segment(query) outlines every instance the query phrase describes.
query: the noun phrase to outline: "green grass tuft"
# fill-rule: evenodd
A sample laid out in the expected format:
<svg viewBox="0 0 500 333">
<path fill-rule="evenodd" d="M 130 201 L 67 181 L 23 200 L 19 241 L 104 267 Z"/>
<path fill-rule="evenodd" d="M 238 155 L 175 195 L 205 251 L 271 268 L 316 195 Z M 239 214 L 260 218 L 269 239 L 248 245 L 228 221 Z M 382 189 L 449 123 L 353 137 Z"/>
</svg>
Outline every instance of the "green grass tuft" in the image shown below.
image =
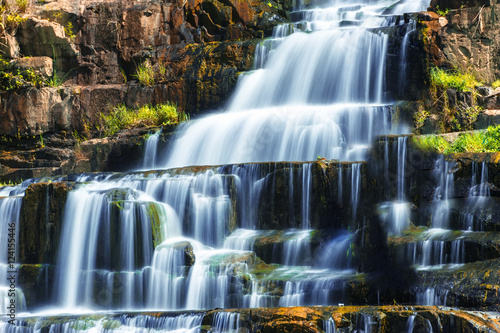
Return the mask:
<svg viewBox="0 0 500 333">
<path fill-rule="evenodd" d="M 123 129 L 146 126 L 158 126 L 174 124 L 189 120 L 188 115 L 183 112 L 177 111 L 176 106 L 172 104 L 160 104 L 155 106 L 147 105 L 137 109 L 130 109 L 123 105 L 120 105 L 112 109 L 109 115 L 103 115 L 103 127 L 105 130 L 107 137 Z"/>
<path fill-rule="evenodd" d="M 137 67 L 136 73 L 134 76 L 138 79 L 140 84 L 143 86 L 150 86 L 154 84 L 155 82 L 155 71 L 150 61 L 146 60 L 141 64 Z"/>
<path fill-rule="evenodd" d="M 436 67 L 432 67 L 430 73 L 431 86 L 441 90 L 445 90 L 451 88 L 462 92 L 469 91 L 473 91 L 475 87 L 481 85 L 481 82 L 477 80 L 475 76 L 471 73 L 466 72 L 462 73 L 458 72 L 454 73 Z"/>
</svg>

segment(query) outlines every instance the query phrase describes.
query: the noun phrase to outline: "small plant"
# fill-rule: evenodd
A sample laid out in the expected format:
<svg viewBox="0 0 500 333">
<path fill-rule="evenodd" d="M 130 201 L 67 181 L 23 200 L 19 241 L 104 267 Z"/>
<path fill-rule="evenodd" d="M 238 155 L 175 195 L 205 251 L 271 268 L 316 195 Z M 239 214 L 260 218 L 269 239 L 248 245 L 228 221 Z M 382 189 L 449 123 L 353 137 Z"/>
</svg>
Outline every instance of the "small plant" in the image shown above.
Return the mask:
<svg viewBox="0 0 500 333">
<path fill-rule="evenodd" d="M 150 61 L 146 60 L 141 64 L 137 67 L 136 73 L 134 76 L 138 79 L 140 84 L 143 86 L 150 86 L 154 84 L 155 80 L 155 72 L 153 67 Z"/>
<path fill-rule="evenodd" d="M 430 113 L 420 107 L 418 111 L 414 113 L 413 117 L 414 119 L 414 126 L 416 131 L 419 132 L 421 128 L 422 128 L 424 124 L 426 119 L 430 116 Z"/>
<path fill-rule="evenodd" d="M 449 142 L 441 136 L 431 135 L 426 135 L 424 136 L 416 137 L 416 142 L 422 149 L 430 151 L 434 151 L 442 153 L 444 153 L 444 151 L 448 150 L 450 146 L 450 142 Z"/>
<path fill-rule="evenodd" d="M 60 78 L 57 73 L 55 69 L 54 68 L 53 76 L 47 80 L 46 81 L 47 86 L 52 87 L 56 87 L 60 86 L 63 82 L 63 79 Z"/>
<path fill-rule="evenodd" d="M 445 16 L 449 13 L 449 9 L 447 7 L 444 11 L 439 9 L 439 6 L 436 6 L 436 13 L 439 14 L 439 15 L 444 17 Z"/>
<path fill-rule="evenodd" d="M 15 0 L 15 3 L 20 13 L 25 13 L 27 11 L 29 3 L 29 0 Z"/>
<path fill-rule="evenodd" d="M 44 148 L 45 147 L 44 140 L 42 134 L 40 134 L 40 138 L 39 143 L 40 148 Z"/>
<path fill-rule="evenodd" d="M 122 129 L 145 126 L 158 126 L 174 124 L 189 120 L 189 117 L 183 112 L 177 111 L 175 105 L 169 104 L 160 104 L 155 106 L 147 105 L 137 109 L 130 109 L 123 105 L 119 105 L 112 109 L 109 115 L 102 115 L 103 125 L 107 136 L 112 135 Z"/>
<path fill-rule="evenodd" d="M 124 82 L 125 83 L 127 83 L 127 76 L 124 69 L 122 68 L 120 68 L 120 71 L 122 75 Z"/>
<path fill-rule="evenodd" d="M 76 35 L 74 32 L 74 28 L 72 22 L 68 22 L 64 27 L 64 31 L 66 36 L 72 41 L 74 41 L 76 37 Z"/>
<path fill-rule="evenodd" d="M 499 79 L 495 80 L 495 81 L 491 83 L 491 87 L 494 89 L 496 89 L 500 87 L 500 79 Z"/>
</svg>

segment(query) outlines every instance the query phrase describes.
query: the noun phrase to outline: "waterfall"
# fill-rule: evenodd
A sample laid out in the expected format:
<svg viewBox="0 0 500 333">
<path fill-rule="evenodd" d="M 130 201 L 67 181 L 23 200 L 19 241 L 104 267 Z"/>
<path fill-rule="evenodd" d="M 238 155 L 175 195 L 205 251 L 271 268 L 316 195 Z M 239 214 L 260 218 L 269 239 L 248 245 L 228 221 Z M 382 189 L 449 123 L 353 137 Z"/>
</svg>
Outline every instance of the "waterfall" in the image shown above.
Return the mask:
<svg viewBox="0 0 500 333">
<path fill-rule="evenodd" d="M 145 146 L 145 150 L 143 164 L 143 169 L 156 169 L 157 164 L 158 160 L 157 154 L 158 150 L 158 145 L 160 138 L 161 130 L 159 130 L 153 134 L 149 135 L 148 139 L 146 141 Z"/>
<path fill-rule="evenodd" d="M 14 196 L 9 196 L 4 198 L 0 198 L 0 243 L 2 246 L 0 253 L 0 314 L 6 315 L 10 313 L 11 300 L 15 301 L 16 308 L 15 313 L 26 310 L 24 295 L 21 289 L 16 286 L 18 272 L 17 272 L 19 237 L 19 218 L 22 200 L 22 197 Z M 15 279 L 9 279 L 13 274 Z"/>
<path fill-rule="evenodd" d="M 449 199 L 453 193 L 454 176 L 452 171 L 455 166 L 454 162 L 446 161 L 442 155 L 435 163 L 435 167 L 433 172 L 438 184 L 435 190 L 433 201 L 434 200 L 432 216 L 432 227 L 437 228 L 446 228 L 448 225 L 448 220 L 450 208 L 450 204 Z"/>
<path fill-rule="evenodd" d="M 479 174 L 479 164 L 476 162 L 472 162 L 471 183 L 467 203 L 468 210 L 460 212 L 460 222 L 462 229 L 472 231 L 483 231 L 483 225 L 476 215 L 489 206 L 490 189 L 488 179 L 488 168 L 487 163 L 483 162 L 481 164 L 481 171 Z"/>
<path fill-rule="evenodd" d="M 431 306 L 438 305 L 446 306 L 446 300 L 447 292 L 449 291 L 445 291 L 444 295 L 442 295 L 442 292 L 437 290 L 436 289 L 431 287 L 426 287 L 428 288 L 418 290 L 416 293 L 416 304 L 423 305 Z"/>
<path fill-rule="evenodd" d="M 406 27 L 406 32 L 402 41 L 401 46 L 401 58 L 399 66 L 399 72 L 400 94 L 404 94 L 406 88 L 407 64 L 407 54 L 409 45 L 409 38 L 416 30 L 416 22 L 412 20 Z"/>
<path fill-rule="evenodd" d="M 453 264 L 461 264 L 465 263 L 465 243 L 462 235 L 456 236 L 454 232 L 450 230 L 440 229 L 429 229 L 420 236 L 426 240 L 421 240 L 414 242 L 408 243 L 406 251 L 406 255 L 409 263 L 420 266 L 419 269 L 433 269 L 429 266 Z"/>
<path fill-rule="evenodd" d="M 415 319 L 416 315 L 410 315 L 408 318 L 406 328 L 407 333 L 412 333 L 414 329 L 415 325 Z"/>
<path fill-rule="evenodd" d="M 164 155 L 158 151 L 159 131 L 148 139 L 143 169 L 160 168 L 166 171 L 71 176 L 65 179 L 75 183 L 65 202 L 61 239 L 55 269 L 56 311 L 126 310 L 191 310 L 216 308 L 339 304 L 346 299 L 345 290 L 355 274 L 353 238 L 357 231 L 347 228 L 361 229 L 365 222 L 362 192 L 366 171 L 364 161 L 372 143 L 377 135 L 401 132 L 401 128 L 393 125 L 391 102 L 385 87 L 390 34 L 397 26 L 392 15 L 426 8 L 423 2 L 370 2 L 353 5 L 345 2 L 325 3 L 318 1 L 317 9 L 300 6 L 291 12 L 293 23 L 276 27 L 272 38 L 261 43 L 256 49 L 254 71 L 241 76 L 225 112 L 212 113 L 182 125 Z M 312 209 L 315 198 L 313 173 L 318 157 L 355 163 L 323 162 L 339 164 L 337 187 L 339 209 L 345 209 L 352 219 L 339 226 L 318 219 Z M 145 315 L 119 316 L 87 323 L 100 332 L 119 327 L 130 331 L 163 330 L 201 331 L 202 314 L 159 318 Z M 404 201 L 406 141 L 398 139 L 398 201 Z M 215 331 L 238 330 L 239 318 L 237 314 L 219 313 L 214 318 Z M 13 196 L 0 200 L 0 211 L 10 218 L 19 217 L 19 200 Z M 370 315 L 363 315 L 357 322 L 359 330 L 370 332 L 376 323 Z M 69 331 L 83 323 L 75 322 L 53 326 L 53 331 Z M 2 188 L 0 193 L 21 194 L 28 185 L 18 188 Z M 328 321 L 326 331 L 335 332 L 335 322 Z M 288 212 L 273 215 L 282 204 Z M 256 251 L 267 257 L 267 263 L 257 257 Z M 287 193 L 277 198 L 278 187 Z M 254 162 L 270 162 L 264 166 Z"/>
<path fill-rule="evenodd" d="M 215 314 L 212 326 L 213 326 L 212 332 L 220 333 L 231 332 L 238 332 L 240 327 L 239 325 L 240 315 L 239 313 L 223 312 L 219 312 Z"/>
<path fill-rule="evenodd" d="M 337 332 L 336 329 L 335 321 L 331 318 L 330 318 L 327 320 L 323 321 L 323 329 L 325 333 L 335 333 Z"/>
<path fill-rule="evenodd" d="M 392 185 L 392 178 L 395 178 L 396 196 L 392 201 L 383 203 L 382 206 L 387 213 L 383 217 L 384 222 L 385 220 L 387 230 L 391 233 L 399 236 L 403 231 L 409 227 L 410 223 L 410 205 L 406 198 L 405 192 L 406 186 L 405 175 L 407 159 L 407 142 L 408 136 L 399 136 L 397 139 L 397 144 L 395 149 L 390 149 L 390 143 L 387 138 L 384 143 L 384 173 L 388 179 L 388 185 Z M 395 174 L 389 169 L 389 160 L 396 160 L 397 168 L 395 177 L 390 176 Z"/>
<path fill-rule="evenodd" d="M 101 182 L 88 186 L 84 186 L 72 192 L 68 195 L 64 217 L 64 224 L 58 269 L 59 299 L 63 307 L 71 309 L 81 306 L 104 306 L 120 297 L 123 308 L 133 308 L 138 302 L 135 285 L 140 283 L 141 275 L 136 274 L 135 269 L 150 264 L 153 248 L 151 212 L 149 206 L 140 201 L 140 193 L 112 187 L 111 183 L 106 189 Z M 95 297 L 93 293 L 94 285 L 98 280 L 109 285 L 104 294 Z M 163 214 L 159 204 L 157 212 Z"/>
</svg>

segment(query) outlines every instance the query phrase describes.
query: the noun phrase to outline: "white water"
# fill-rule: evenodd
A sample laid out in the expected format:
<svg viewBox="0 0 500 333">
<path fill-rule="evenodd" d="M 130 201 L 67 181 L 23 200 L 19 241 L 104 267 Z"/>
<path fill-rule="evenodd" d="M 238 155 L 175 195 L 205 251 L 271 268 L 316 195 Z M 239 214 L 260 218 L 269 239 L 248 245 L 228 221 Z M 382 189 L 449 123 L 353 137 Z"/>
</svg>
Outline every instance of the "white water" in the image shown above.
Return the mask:
<svg viewBox="0 0 500 333">
<path fill-rule="evenodd" d="M 16 310 L 13 312 L 16 313 L 26 310 L 24 295 L 21 289 L 17 287 L 16 282 L 18 277 L 17 272 L 18 264 L 18 259 L 16 255 L 18 251 L 19 241 L 19 218 L 22 200 L 22 197 L 13 196 L 0 199 L 0 243 L 1 245 L 0 254 L 0 314 L 10 314 L 11 300 L 15 301 Z M 10 276 L 14 275 L 13 283 L 15 288 L 11 288 Z M 13 250 L 14 258 L 8 253 Z"/>
<path fill-rule="evenodd" d="M 80 308 L 125 309 L 198 309 L 235 306 L 277 306 L 335 304 L 343 300 L 344 280 L 354 272 L 348 259 L 344 261 L 338 257 L 350 257 L 352 235 L 331 242 L 326 246 L 330 259 L 315 264 L 321 268 L 297 267 L 299 254 L 307 253 L 309 228 L 311 224 L 311 163 L 303 164 L 300 181 L 287 184 L 293 192 L 301 191 L 301 203 L 295 214 L 301 214 L 300 237 L 285 242 L 280 263 L 292 265 L 285 270 L 278 268 L 263 277 L 250 274 L 249 267 L 255 262 L 251 241 L 238 245 L 226 238 L 235 227 L 257 229 L 257 208 L 266 176 L 259 173 L 258 165 L 228 166 L 196 173 L 188 172 L 146 176 L 137 174 L 101 179 L 81 178 L 77 181 L 92 181 L 71 192 L 66 203 L 63 232 L 57 273 L 58 305 L 66 311 L 76 311 Z M 389 30 L 370 28 L 391 25 L 392 19 L 381 15 L 390 7 L 388 14 L 424 9 L 427 3 L 382 1 L 348 9 L 349 4 L 337 4 L 331 8 L 307 10 L 296 26 L 275 29 L 280 40 L 260 52 L 255 71 L 242 76 L 226 112 L 203 117 L 184 125 L 169 151 L 169 159 L 159 162 L 153 144 L 144 163 L 150 167 L 168 168 L 195 165 L 220 165 L 245 162 L 282 161 L 311 161 L 321 157 L 360 161 L 365 159 L 365 154 L 376 135 L 400 131 L 392 126 L 389 103 L 384 86 Z M 350 185 L 350 204 L 353 220 L 362 227 L 360 194 L 362 179 L 362 163 L 351 164 L 346 183 Z M 184 253 L 172 247 L 180 235 L 191 244 L 196 259 L 193 266 L 187 269 Z M 353 21 L 361 27 L 343 28 L 346 21 Z M 371 319 L 367 316 L 364 330 L 371 329 Z M 329 24 L 331 14 L 336 15 L 337 23 Z M 285 280 L 284 285 L 277 288 L 276 282 Z M 347 191 L 339 182 L 339 192 Z M 234 197 L 238 199 L 236 208 L 232 205 Z"/>
<path fill-rule="evenodd" d="M 157 155 L 158 151 L 158 144 L 160 140 L 161 132 L 163 131 L 159 130 L 148 137 L 145 144 L 145 148 L 143 164 L 143 169 L 157 169 L 158 157 Z"/>
<path fill-rule="evenodd" d="M 406 185 L 407 142 L 408 136 L 401 136 L 397 138 L 397 144 L 395 148 L 391 150 L 389 141 L 386 139 L 384 146 L 384 174 L 389 182 L 389 186 L 393 177 L 395 180 L 396 194 L 396 198 L 392 198 L 392 201 L 383 203 L 380 208 L 385 212 L 381 217 L 384 222 L 389 233 L 399 235 L 410 226 L 410 204 L 406 199 L 406 193 L 405 195 Z M 392 177 L 393 174 L 389 168 L 389 161 L 395 159 L 397 162 L 396 176 Z"/>
<path fill-rule="evenodd" d="M 477 231 L 483 231 L 483 226 L 479 219 L 475 215 L 485 210 L 489 206 L 490 189 L 488 181 L 488 167 L 485 162 L 481 163 L 481 171 L 479 174 L 479 164 L 476 162 L 472 162 L 472 169 L 471 184 L 467 201 L 467 210 L 460 213 L 460 217 L 461 226 L 464 230 Z"/>
<path fill-rule="evenodd" d="M 441 156 L 436 162 L 435 167 L 433 172 L 438 184 L 434 192 L 433 205 L 432 220 L 431 224 L 433 228 L 444 228 L 448 227 L 450 207 L 450 203 L 449 199 L 453 194 L 454 190 L 453 186 L 454 182 L 454 177 L 453 170 L 455 166 L 454 162 L 450 162 L 445 160 L 444 156 Z"/>
</svg>

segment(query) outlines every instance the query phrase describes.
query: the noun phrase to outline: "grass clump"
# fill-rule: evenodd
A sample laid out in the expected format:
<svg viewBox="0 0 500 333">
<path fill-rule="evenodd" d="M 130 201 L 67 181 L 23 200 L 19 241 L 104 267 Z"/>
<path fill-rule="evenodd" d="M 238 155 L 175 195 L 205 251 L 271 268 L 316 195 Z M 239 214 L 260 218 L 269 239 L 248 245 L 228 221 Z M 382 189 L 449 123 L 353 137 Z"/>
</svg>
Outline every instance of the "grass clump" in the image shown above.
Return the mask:
<svg viewBox="0 0 500 333">
<path fill-rule="evenodd" d="M 103 127 L 105 130 L 107 136 L 112 135 L 122 129 L 147 126 L 159 126 L 179 123 L 189 119 L 188 115 L 183 112 L 177 110 L 176 106 L 172 104 L 160 104 L 155 106 L 147 105 L 137 109 L 130 109 L 123 105 L 120 105 L 112 109 L 109 115 L 103 115 Z"/>
<path fill-rule="evenodd" d="M 147 60 L 140 64 L 137 68 L 136 73 L 134 76 L 138 79 L 140 84 L 143 86 L 150 86 L 154 84 L 155 82 L 155 71 L 153 66 L 149 60 Z"/>
<path fill-rule="evenodd" d="M 159 63 L 156 65 L 151 64 L 151 63 L 148 59 L 141 64 L 137 67 L 136 72 L 134 75 L 142 86 L 151 86 L 156 83 L 164 81 L 167 74 L 167 68 L 164 63 Z"/>
<path fill-rule="evenodd" d="M 439 90 L 445 90 L 451 88 L 461 92 L 470 91 L 474 91 L 474 87 L 481 85 L 481 82 L 477 80 L 473 74 L 469 72 L 457 72 L 453 73 L 446 70 L 435 67 L 432 67 L 430 73 L 430 78 L 431 86 Z"/>
<path fill-rule="evenodd" d="M 434 151 L 445 154 L 471 152 L 469 153 L 492 152 L 500 151 L 500 125 L 496 126 L 490 126 L 487 130 L 461 134 L 454 140 L 449 141 L 442 136 L 432 135 L 422 136 L 415 139 L 418 145 L 425 150 Z"/>
</svg>

